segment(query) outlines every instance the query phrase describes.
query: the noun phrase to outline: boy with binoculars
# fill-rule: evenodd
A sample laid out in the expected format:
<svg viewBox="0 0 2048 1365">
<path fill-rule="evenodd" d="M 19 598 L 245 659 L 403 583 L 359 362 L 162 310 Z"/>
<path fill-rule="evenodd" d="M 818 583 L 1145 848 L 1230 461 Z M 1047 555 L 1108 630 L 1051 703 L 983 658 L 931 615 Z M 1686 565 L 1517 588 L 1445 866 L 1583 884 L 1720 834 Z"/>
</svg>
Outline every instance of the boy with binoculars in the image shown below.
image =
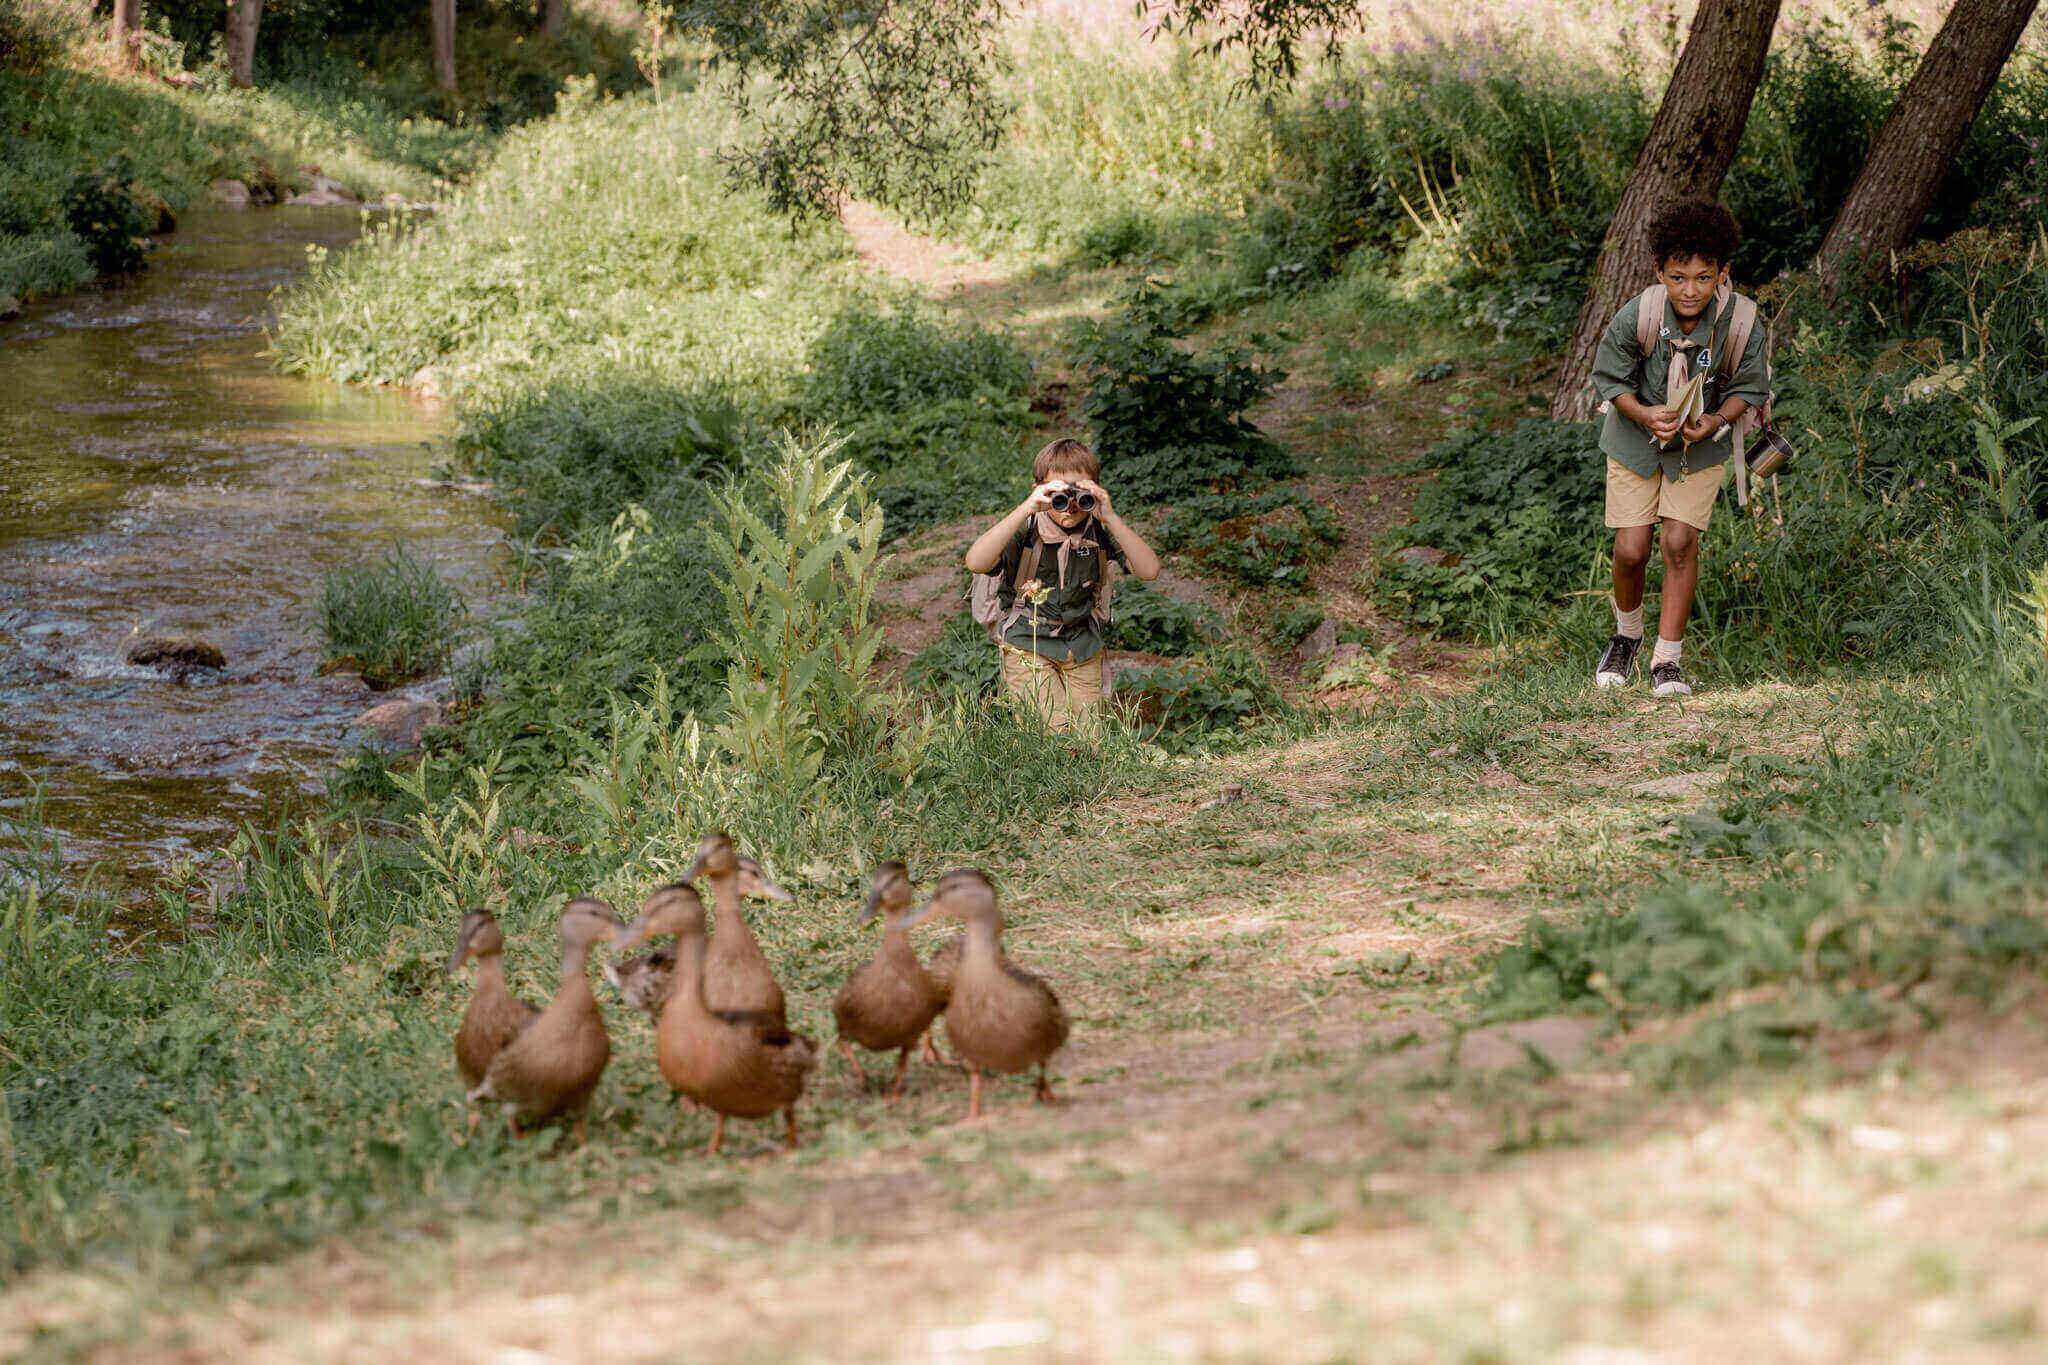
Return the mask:
<svg viewBox="0 0 2048 1365">
<path fill-rule="evenodd" d="M 1003 690 L 1037 708 L 1053 729 L 1065 729 L 1092 716 L 1102 705 L 1104 688 L 1102 627 L 1109 619 L 1114 564 L 1121 565 L 1141 581 L 1156 579 L 1160 566 L 1156 552 L 1112 510 L 1110 497 L 1100 484 L 1101 464 L 1095 453 L 1076 439 L 1049 442 L 1032 461 L 1033 491 L 1022 503 L 983 533 L 965 553 L 966 567 L 978 577 L 972 598 L 976 619 L 987 624 L 1001 651 Z"/>
</svg>

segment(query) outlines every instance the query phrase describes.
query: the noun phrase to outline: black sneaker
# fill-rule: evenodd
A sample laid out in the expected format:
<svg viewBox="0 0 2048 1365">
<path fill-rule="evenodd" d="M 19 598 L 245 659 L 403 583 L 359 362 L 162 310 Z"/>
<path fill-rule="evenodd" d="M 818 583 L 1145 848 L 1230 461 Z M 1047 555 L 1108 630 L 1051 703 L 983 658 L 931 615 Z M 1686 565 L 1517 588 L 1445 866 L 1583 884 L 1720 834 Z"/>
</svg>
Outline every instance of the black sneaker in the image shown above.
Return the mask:
<svg viewBox="0 0 2048 1365">
<path fill-rule="evenodd" d="M 1680 665 L 1676 662 L 1667 662 L 1654 665 L 1651 672 L 1654 697 L 1677 697 L 1690 695 L 1692 690 L 1683 677 Z"/>
<path fill-rule="evenodd" d="M 1617 634 L 1612 637 L 1605 653 L 1596 670 L 1596 686 L 1604 688 L 1626 685 L 1642 643 L 1642 637 L 1633 637 Z"/>
</svg>

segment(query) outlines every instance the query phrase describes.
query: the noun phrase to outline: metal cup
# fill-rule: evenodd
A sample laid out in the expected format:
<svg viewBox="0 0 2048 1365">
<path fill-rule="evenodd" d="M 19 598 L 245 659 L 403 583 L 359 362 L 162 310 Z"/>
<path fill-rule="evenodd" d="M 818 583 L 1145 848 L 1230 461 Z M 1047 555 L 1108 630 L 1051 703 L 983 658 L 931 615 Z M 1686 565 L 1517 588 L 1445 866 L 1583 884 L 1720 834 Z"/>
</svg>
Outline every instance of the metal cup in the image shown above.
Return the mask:
<svg viewBox="0 0 2048 1365">
<path fill-rule="evenodd" d="M 1749 460 L 1749 472 L 1752 477 L 1763 478 L 1776 474 L 1787 464 L 1794 454 L 1793 446 L 1773 426 L 1765 425 L 1758 427 L 1756 438 L 1758 452 Z"/>
</svg>

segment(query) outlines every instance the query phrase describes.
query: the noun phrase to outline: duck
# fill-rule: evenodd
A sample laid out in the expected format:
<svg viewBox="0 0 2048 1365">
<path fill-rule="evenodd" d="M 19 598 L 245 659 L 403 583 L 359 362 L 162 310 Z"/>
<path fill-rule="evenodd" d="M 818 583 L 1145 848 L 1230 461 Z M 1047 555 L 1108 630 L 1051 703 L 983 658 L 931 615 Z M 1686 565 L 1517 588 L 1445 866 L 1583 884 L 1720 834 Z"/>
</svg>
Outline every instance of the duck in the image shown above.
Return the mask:
<svg viewBox="0 0 2048 1365">
<path fill-rule="evenodd" d="M 675 955 L 671 947 L 664 946 L 644 955 L 620 961 L 607 960 L 600 964 L 600 970 L 617 991 L 622 1001 L 631 1008 L 643 1011 L 652 1019 L 658 1020 L 672 979 Z"/>
<path fill-rule="evenodd" d="M 888 1092 L 891 1101 L 901 1097 L 909 1056 L 921 1038 L 929 1048 L 929 1028 L 946 1005 L 946 997 L 925 970 L 912 945 L 903 923 L 914 902 L 914 888 L 905 865 L 886 861 L 875 867 L 859 922 L 864 927 L 881 915 L 884 925 L 881 945 L 875 956 L 852 973 L 839 990 L 834 1007 L 840 1047 L 864 1089 L 867 1079 L 856 1054 L 854 1045 L 874 1051 L 898 1051 L 895 1079 Z"/>
<path fill-rule="evenodd" d="M 486 910 L 466 913 L 459 925 L 455 949 L 447 964 L 447 976 L 454 977 L 467 961 L 475 963 L 471 996 L 454 1039 L 455 1066 L 466 1093 L 480 1085 L 493 1058 L 541 1013 L 511 991 L 503 969 L 504 937 L 494 915 Z M 479 1114 L 472 1108 L 469 1125 L 475 1129 Z"/>
<path fill-rule="evenodd" d="M 965 934 L 955 934 L 941 942 L 924 964 L 926 973 L 938 992 L 941 1000 L 941 1014 L 951 998 L 954 980 L 964 953 Z M 932 1030 L 928 1029 L 923 1040 L 921 1058 L 935 1065 L 950 1065 L 940 1054 L 933 1039 Z"/>
<path fill-rule="evenodd" d="M 583 1140 L 587 1105 L 610 1058 L 610 1040 L 588 976 L 588 960 L 594 944 L 616 940 L 622 927 L 613 907 L 601 899 L 579 896 L 568 901 L 561 914 L 562 973 L 560 986 L 548 1006 L 490 1059 L 480 1083 L 470 1091 L 471 1102 L 498 1101 L 509 1107 L 512 1136 L 521 1137 L 521 1125 L 534 1126 L 564 1114 L 574 1113 L 576 1138 Z"/>
<path fill-rule="evenodd" d="M 756 860 L 740 855 L 727 833 L 715 831 L 703 836 L 696 858 L 681 880 L 693 884 L 700 876 L 710 883 L 717 916 L 705 963 L 706 996 L 711 1009 L 756 1012 L 772 1015 L 778 1023 L 786 1022 L 786 1000 L 767 959 L 741 912 L 742 897 L 750 896 L 780 903 L 792 903 L 794 896 L 770 878 Z"/>
<path fill-rule="evenodd" d="M 707 937 L 703 902 L 692 884 L 678 883 L 658 889 L 618 947 L 621 952 L 651 937 L 672 934 L 676 937 L 676 973 L 655 1030 L 657 1067 L 675 1090 L 712 1110 L 716 1120 L 707 1155 L 719 1155 L 727 1117 L 762 1118 L 784 1113 L 789 1148 L 799 1146 L 795 1106 L 817 1057 L 812 1039 L 789 1030 L 781 1018 L 767 1011 L 713 1008 L 706 996 Z"/>
<path fill-rule="evenodd" d="M 1069 1037 L 1069 1019 L 1055 992 L 1043 979 L 1016 966 L 1003 952 L 1001 936 L 1004 925 L 993 884 L 979 869 L 958 869 L 941 878 L 928 902 L 905 921 L 906 927 L 929 919 L 951 917 L 965 923 L 962 951 L 943 1016 L 953 1049 L 968 1070 L 970 1081 L 969 1122 L 981 1118 L 981 1072 L 1014 1073 L 1039 1068 L 1034 1097 L 1043 1104 L 1056 1101 L 1048 1077 L 1049 1061 Z"/>
</svg>

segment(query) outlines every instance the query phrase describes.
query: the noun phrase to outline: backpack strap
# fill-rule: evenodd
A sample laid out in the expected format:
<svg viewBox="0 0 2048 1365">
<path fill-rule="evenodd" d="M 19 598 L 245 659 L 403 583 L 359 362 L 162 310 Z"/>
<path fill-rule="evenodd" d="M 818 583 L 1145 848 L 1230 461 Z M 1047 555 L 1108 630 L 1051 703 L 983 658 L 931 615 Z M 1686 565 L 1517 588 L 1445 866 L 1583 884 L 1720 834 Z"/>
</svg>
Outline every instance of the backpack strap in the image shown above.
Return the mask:
<svg viewBox="0 0 2048 1365">
<path fill-rule="evenodd" d="M 1645 288 L 1638 297 L 1638 314 L 1636 324 L 1636 338 L 1646 364 L 1653 354 L 1662 324 L 1663 315 L 1668 298 L 1668 290 L 1660 281 Z"/>
<path fill-rule="evenodd" d="M 1042 542 L 1027 529 L 1023 546 L 1009 583 L 1012 599 L 1010 608 L 992 628 L 992 633 L 999 641 L 1029 606 L 1021 590 L 1024 584 L 1035 580 L 1042 556 Z"/>
<path fill-rule="evenodd" d="M 1635 333 L 1643 364 L 1647 365 L 1655 350 L 1668 293 L 1664 285 L 1659 281 L 1648 286 L 1637 297 L 1637 315 Z M 1599 403 L 1597 410 L 1603 414 L 1611 410 L 1612 405 L 1610 401 Z"/>
<path fill-rule="evenodd" d="M 1767 392 L 1761 409 L 1752 405 L 1723 433 L 1731 438 L 1738 506 L 1746 506 L 1748 501 L 1747 438 L 1759 425 L 1771 421 L 1774 396 L 1768 389 L 1771 383 L 1770 328 L 1765 324 L 1764 378 Z M 1729 329 L 1716 368 L 1731 381 L 1741 362 L 1758 320 L 1760 310 L 1754 300 L 1733 292 L 1728 299 Z"/>
</svg>

